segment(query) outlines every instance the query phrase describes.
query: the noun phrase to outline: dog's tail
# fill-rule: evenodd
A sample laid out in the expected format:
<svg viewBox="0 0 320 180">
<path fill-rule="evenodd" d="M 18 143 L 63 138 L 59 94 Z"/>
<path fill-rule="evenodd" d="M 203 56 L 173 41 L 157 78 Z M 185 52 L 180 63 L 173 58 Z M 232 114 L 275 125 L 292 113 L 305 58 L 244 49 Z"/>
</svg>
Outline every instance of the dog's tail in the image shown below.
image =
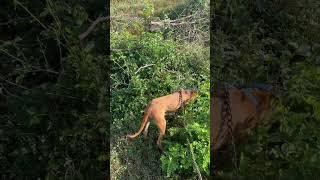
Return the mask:
<svg viewBox="0 0 320 180">
<path fill-rule="evenodd" d="M 140 128 L 137 133 L 136 133 L 132 135 L 127 135 L 127 138 L 132 139 L 136 137 L 140 134 L 141 134 L 141 133 L 145 127 L 148 121 L 150 112 L 149 106 L 148 106 L 145 111 L 144 114 L 144 115 Z"/>
</svg>

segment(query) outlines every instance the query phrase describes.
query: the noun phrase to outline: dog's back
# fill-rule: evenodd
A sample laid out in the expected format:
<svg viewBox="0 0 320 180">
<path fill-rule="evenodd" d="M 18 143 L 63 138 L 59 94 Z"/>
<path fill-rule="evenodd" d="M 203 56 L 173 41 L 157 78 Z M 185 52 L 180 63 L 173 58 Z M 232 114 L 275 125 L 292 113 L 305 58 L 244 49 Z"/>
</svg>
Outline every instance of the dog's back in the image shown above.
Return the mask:
<svg viewBox="0 0 320 180">
<path fill-rule="evenodd" d="M 263 123 L 266 119 L 264 115 L 271 111 L 271 101 L 273 97 L 272 90 L 272 86 L 262 84 L 249 87 L 245 87 L 239 88 L 233 87 L 228 89 L 230 101 L 230 106 L 232 118 L 232 124 L 233 136 L 236 142 L 246 139 L 245 138 L 249 129 L 255 128 L 258 124 Z M 226 89 L 218 89 L 215 94 L 211 99 L 211 107 L 210 111 L 211 115 L 211 153 L 213 156 L 214 161 L 213 164 L 217 165 L 218 161 L 225 158 L 229 156 L 227 152 L 230 147 L 231 141 L 231 136 L 228 132 L 227 122 L 223 122 L 222 117 L 225 112 L 220 111 L 225 109 L 221 107 L 226 105 L 224 100 L 225 98 L 223 91 Z M 221 160 L 222 163 L 226 162 L 225 160 Z M 226 137 L 224 138 L 218 138 L 220 137 Z M 222 136 L 222 134 L 226 136 Z"/>
</svg>

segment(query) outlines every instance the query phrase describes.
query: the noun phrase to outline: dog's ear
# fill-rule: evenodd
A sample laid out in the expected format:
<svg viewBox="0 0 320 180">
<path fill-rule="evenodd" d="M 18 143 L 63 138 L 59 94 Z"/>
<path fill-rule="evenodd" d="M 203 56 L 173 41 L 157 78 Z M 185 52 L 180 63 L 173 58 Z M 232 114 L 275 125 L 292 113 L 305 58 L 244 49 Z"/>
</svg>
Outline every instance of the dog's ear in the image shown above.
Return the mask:
<svg viewBox="0 0 320 180">
<path fill-rule="evenodd" d="M 194 93 L 198 93 L 199 91 L 198 84 L 196 87 L 192 89 L 193 94 Z"/>
<path fill-rule="evenodd" d="M 198 90 L 194 89 L 190 91 L 192 92 L 190 93 L 194 94 L 198 94 Z"/>
</svg>

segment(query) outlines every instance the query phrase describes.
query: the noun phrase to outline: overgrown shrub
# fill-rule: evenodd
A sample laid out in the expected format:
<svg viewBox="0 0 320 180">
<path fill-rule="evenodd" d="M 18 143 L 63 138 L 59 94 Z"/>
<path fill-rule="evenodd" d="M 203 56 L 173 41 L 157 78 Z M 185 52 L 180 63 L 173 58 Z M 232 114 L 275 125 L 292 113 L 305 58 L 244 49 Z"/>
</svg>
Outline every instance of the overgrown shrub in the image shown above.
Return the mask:
<svg viewBox="0 0 320 180">
<path fill-rule="evenodd" d="M 209 175 L 210 151 L 209 140 L 210 142 L 209 129 L 210 120 L 209 113 L 209 106 L 210 108 L 209 99 L 209 82 L 208 82 L 201 85 L 199 91 L 199 95 L 197 99 L 197 102 L 183 109 L 181 115 L 177 120 L 183 123 L 181 127 L 173 127 L 168 130 L 170 135 L 169 140 L 167 147 L 167 151 L 161 157 L 162 168 L 168 177 L 173 176 L 178 174 L 182 174 L 187 177 L 194 176 L 197 172 L 194 170 L 197 165 L 200 171 L 204 175 Z M 195 155 L 195 157 L 192 157 L 191 150 Z"/>
<path fill-rule="evenodd" d="M 306 67 L 301 67 L 302 73 L 293 77 L 289 84 L 289 88 L 288 97 L 284 100 L 283 104 L 278 107 L 277 112 L 273 117 L 278 120 L 271 127 L 265 128 L 260 128 L 250 140 L 250 143 L 244 147 L 241 156 L 241 162 L 240 171 L 241 175 L 254 177 L 259 176 L 274 178 L 278 177 L 294 179 L 298 178 L 309 179 L 319 176 L 319 169 L 318 165 L 320 160 L 318 150 L 320 144 L 317 138 L 319 136 L 318 123 L 320 118 L 319 113 L 319 103 L 313 100 L 319 98 L 318 92 L 320 88 L 308 82 L 319 82 L 319 72 L 318 68 L 308 66 Z M 302 89 L 296 87 L 296 81 L 304 82 Z M 305 72 L 303 69 L 309 69 Z"/>
<path fill-rule="evenodd" d="M 209 74 L 208 48 L 203 49 L 199 48 L 191 49 L 197 45 L 190 47 L 176 42 L 172 40 L 164 40 L 161 34 L 153 33 L 144 33 L 139 36 L 132 35 L 127 32 L 114 32 L 111 37 L 112 59 L 113 64 L 111 74 L 112 84 L 111 88 L 112 92 L 111 104 L 112 116 L 111 138 L 112 150 L 122 157 L 130 157 L 129 159 L 125 158 L 127 171 L 112 175 L 115 177 L 134 177 L 129 175 L 133 172 L 137 175 L 147 177 L 161 177 L 165 174 L 169 176 L 187 174 L 194 177 L 195 173 L 189 173 L 193 170 L 192 162 L 188 162 L 183 166 L 179 163 L 187 157 L 182 157 L 173 150 L 181 147 L 186 153 L 190 153 L 186 140 L 188 137 L 193 147 L 195 156 L 202 173 L 208 174 L 209 151 L 208 147 L 209 139 L 208 129 L 209 117 L 209 80 L 207 75 Z M 165 149 L 165 155 L 161 156 L 157 149 L 156 142 L 154 139 L 142 142 L 141 138 L 135 141 L 129 146 L 125 144 L 124 135 L 136 131 L 141 122 L 143 111 L 149 100 L 168 94 L 180 89 L 190 89 L 200 87 L 200 96 L 197 102 L 191 105 L 186 109 L 189 113 L 173 117 L 171 116 L 167 117 L 167 126 L 168 130 L 164 143 Z M 179 131 L 187 135 L 179 140 L 172 137 L 167 137 L 170 131 Z M 111 153 L 111 158 L 116 160 L 110 164 L 116 173 L 123 166 L 115 167 L 119 163 L 116 159 L 115 154 Z M 154 126 L 150 126 L 150 137 L 156 138 L 159 130 Z M 173 158 L 178 162 L 173 167 L 168 160 L 169 158 Z M 142 155 L 147 157 L 139 159 Z M 173 133 L 169 136 L 176 136 Z M 184 127 L 184 123 L 189 125 Z M 152 171 L 154 168 L 159 170 Z M 197 51 L 201 49 L 201 53 Z M 187 132 L 191 132 L 189 136 Z"/>
</svg>

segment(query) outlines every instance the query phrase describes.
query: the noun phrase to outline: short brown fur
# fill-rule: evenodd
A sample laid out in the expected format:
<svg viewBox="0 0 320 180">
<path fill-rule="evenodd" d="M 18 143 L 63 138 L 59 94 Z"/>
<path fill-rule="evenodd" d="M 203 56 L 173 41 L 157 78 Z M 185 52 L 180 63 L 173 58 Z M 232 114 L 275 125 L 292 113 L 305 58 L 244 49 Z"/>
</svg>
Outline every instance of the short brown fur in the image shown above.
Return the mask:
<svg viewBox="0 0 320 180">
<path fill-rule="evenodd" d="M 259 90 L 255 90 L 251 93 L 256 98 L 258 102 L 257 106 L 253 103 L 251 99 L 245 95 L 240 89 L 234 88 L 229 89 L 230 99 L 230 105 L 234 132 L 233 136 L 237 139 L 246 135 L 247 130 L 257 126 L 261 121 L 266 114 L 271 111 L 271 105 L 272 95 L 271 93 Z M 230 135 L 222 136 L 219 140 L 219 130 L 221 121 L 221 104 L 224 102 L 219 98 L 213 96 L 211 104 L 211 119 L 212 123 L 211 132 L 211 144 L 214 151 L 229 143 L 230 143 Z M 226 127 L 222 127 L 223 130 L 220 132 L 225 135 L 228 131 Z"/>
<path fill-rule="evenodd" d="M 159 134 L 157 142 L 158 147 L 162 150 L 162 145 L 161 147 L 162 140 L 166 130 L 166 121 L 165 116 L 166 112 L 173 112 L 177 111 L 180 107 L 187 103 L 196 98 L 197 94 L 197 92 L 192 90 L 181 90 L 181 101 L 180 98 L 179 91 L 171 94 L 154 99 L 149 103 L 145 109 L 143 119 L 139 129 L 135 134 L 131 135 L 127 135 L 127 138 L 132 139 L 136 138 L 144 129 L 144 136 L 146 137 L 148 132 L 149 122 L 150 119 L 153 119 L 159 130 Z"/>
</svg>

